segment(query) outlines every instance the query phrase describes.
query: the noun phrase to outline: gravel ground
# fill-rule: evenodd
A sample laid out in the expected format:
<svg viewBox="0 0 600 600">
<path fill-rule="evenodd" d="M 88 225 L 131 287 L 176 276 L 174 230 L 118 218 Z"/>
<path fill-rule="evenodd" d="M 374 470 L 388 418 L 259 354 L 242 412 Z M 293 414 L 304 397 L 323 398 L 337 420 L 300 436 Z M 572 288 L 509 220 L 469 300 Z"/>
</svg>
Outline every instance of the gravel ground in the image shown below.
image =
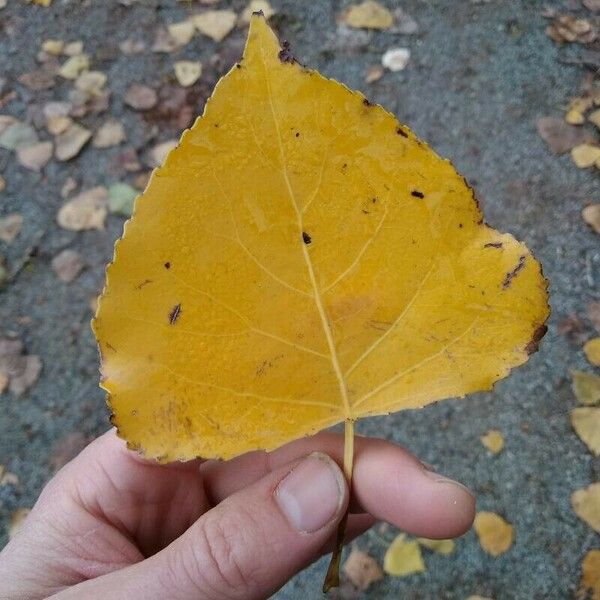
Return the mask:
<svg viewBox="0 0 600 600">
<path fill-rule="evenodd" d="M 572 491 L 599 479 L 600 466 L 570 429 L 568 413 L 574 402 L 569 384 L 569 368 L 586 368 L 583 353 L 557 332 L 557 323 L 568 313 L 584 314 L 586 303 L 599 298 L 600 256 L 597 239 L 581 222 L 580 209 L 597 195 L 597 175 L 576 169 L 568 157 L 553 157 L 535 131 L 538 116 L 558 115 L 568 99 L 577 93 L 584 71 L 558 59 L 578 53 L 576 48 L 559 49 L 545 34 L 541 3 L 535 0 L 491 0 L 477 4 L 466 0 L 406 0 L 400 5 L 419 22 L 421 33 L 413 37 L 383 32 L 374 34 L 365 52 L 347 53 L 334 48 L 337 15 L 344 2 L 271 0 L 280 13 L 278 27 L 301 62 L 364 92 L 370 99 L 390 109 L 441 154 L 447 156 L 478 190 L 488 222 L 523 239 L 541 260 L 551 284 L 552 319 L 540 352 L 492 392 L 359 424 L 360 432 L 396 440 L 444 473 L 463 481 L 477 493 L 479 509 L 497 511 L 516 527 L 516 544 L 497 559 L 484 554 L 472 531 L 459 540 L 453 557 L 426 554 L 427 572 L 403 579 L 386 578 L 361 595 L 366 598 L 466 599 L 471 593 L 502 600 L 571 598 L 578 586 L 582 556 L 599 542 L 598 536 L 572 513 L 569 499 Z M 105 263 L 122 228 L 122 219 L 110 215 L 105 231 L 70 232 L 59 228 L 54 220 L 62 200 L 58 191 L 68 176 L 75 177 L 83 189 L 113 183 L 116 149 L 100 150 L 89 147 L 69 163 L 50 162 L 41 175 L 21 168 L 11 153 L 0 149 L 0 170 L 8 185 L 0 195 L 0 215 L 18 210 L 24 217 L 23 232 L 11 246 L 0 245 L 15 278 L 0 291 L 0 334 L 15 333 L 24 340 L 28 352 L 42 356 L 44 368 L 36 385 L 19 399 L 7 393 L 0 396 L 0 463 L 19 476 L 19 486 L 0 486 L 0 546 L 4 544 L 8 517 L 17 507 L 30 506 L 53 471 L 52 460 L 64 439 L 75 431 L 91 438 L 107 428 L 107 415 L 97 376 L 98 359 L 90 325 L 89 301 L 101 288 Z M 34 94 L 16 82 L 19 74 L 35 69 L 35 55 L 44 38 L 82 39 L 96 66 L 107 72 L 112 95 L 110 112 L 125 123 L 133 146 L 172 137 L 176 130 L 161 122 L 153 131 L 140 115 L 122 107 L 123 92 L 132 81 L 156 82 L 170 74 L 173 56 L 145 53 L 130 58 L 119 53 L 115 43 L 134 34 L 151 40 L 158 24 L 178 21 L 188 13 L 185 2 L 148 0 L 124 7 L 114 0 L 103 2 L 56 0 L 48 10 L 12 0 L 0 13 L 0 75 L 19 96 L 0 112 L 24 118 L 30 105 L 61 95 L 61 87 Z M 406 71 L 387 74 L 375 84 L 365 84 L 363 75 L 388 47 L 408 46 L 413 53 Z M 79 249 L 88 268 L 70 286 L 59 282 L 49 266 L 52 256 L 65 247 Z M 317 598 L 325 566 L 322 561 L 294 579 L 275 596 L 280 599 Z M 219 46 L 199 35 L 176 56 L 207 61 Z M 504 451 L 493 458 L 478 440 L 489 429 L 501 429 L 507 443 Z M 361 537 L 358 545 L 381 559 L 387 545 L 376 532 Z M 243 41 L 243 32 L 235 31 L 231 42 Z M 242 2 L 220 2 L 241 11 Z M 33 248 L 33 256 L 19 269 Z M 560 2 L 545 3 L 563 9 Z"/>
</svg>

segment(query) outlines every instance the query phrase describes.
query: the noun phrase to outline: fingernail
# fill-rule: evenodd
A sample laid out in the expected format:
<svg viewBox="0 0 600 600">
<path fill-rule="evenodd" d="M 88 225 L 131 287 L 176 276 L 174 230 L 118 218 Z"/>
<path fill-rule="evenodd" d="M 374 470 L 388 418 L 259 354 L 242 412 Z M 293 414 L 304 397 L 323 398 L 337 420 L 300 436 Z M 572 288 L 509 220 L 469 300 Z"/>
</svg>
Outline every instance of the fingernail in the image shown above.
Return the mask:
<svg viewBox="0 0 600 600">
<path fill-rule="evenodd" d="M 314 532 L 331 522 L 341 511 L 345 496 L 346 484 L 342 473 L 339 467 L 329 456 L 319 453 L 313 453 L 300 462 L 277 486 L 274 496 L 281 510 L 291 525 L 297 530 L 303 532 Z"/>
<path fill-rule="evenodd" d="M 471 490 L 463 484 L 452 479 L 446 477 L 436 472 L 431 465 L 427 465 L 423 464 L 423 472 L 427 477 L 431 479 L 437 483 L 440 483 L 452 485 L 468 493 L 471 497 L 475 498 L 475 496 Z"/>
</svg>

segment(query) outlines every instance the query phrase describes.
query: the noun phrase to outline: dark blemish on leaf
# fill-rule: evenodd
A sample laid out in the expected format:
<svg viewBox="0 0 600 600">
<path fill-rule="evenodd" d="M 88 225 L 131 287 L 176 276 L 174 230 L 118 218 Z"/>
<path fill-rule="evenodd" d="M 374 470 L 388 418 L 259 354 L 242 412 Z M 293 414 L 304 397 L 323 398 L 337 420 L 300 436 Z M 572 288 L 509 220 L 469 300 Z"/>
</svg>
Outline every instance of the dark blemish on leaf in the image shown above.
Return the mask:
<svg viewBox="0 0 600 600">
<path fill-rule="evenodd" d="M 531 341 L 526 345 L 525 350 L 528 355 L 530 355 L 538 351 L 540 341 L 548 331 L 548 327 L 546 325 L 542 325 L 537 327 L 533 334 Z"/>
<path fill-rule="evenodd" d="M 243 66 L 239 63 L 236 63 L 236 67 L 237 69 L 241 69 L 242 67 Z"/>
<path fill-rule="evenodd" d="M 311 236 L 306 232 L 302 232 L 302 236 L 303 242 L 307 245 L 311 244 L 312 240 Z"/>
<path fill-rule="evenodd" d="M 263 11 L 259 9 L 260 10 L 254 11 L 252 12 L 252 16 L 260 16 L 264 17 L 264 15 Z"/>
<path fill-rule="evenodd" d="M 487 243 L 482 247 L 487 248 L 501 248 L 503 247 L 503 243 L 501 242 L 490 242 L 492 243 Z"/>
<path fill-rule="evenodd" d="M 116 424 L 116 417 L 114 413 L 111 413 L 109 417 L 109 421 L 114 427 Z"/>
<path fill-rule="evenodd" d="M 377 201 L 377 197 L 373 197 L 371 201 L 374 205 Z"/>
<path fill-rule="evenodd" d="M 373 105 L 367 98 L 363 98 L 362 104 L 368 107 L 374 106 Z"/>
<path fill-rule="evenodd" d="M 218 128 L 219 126 L 218 122 L 217 124 L 216 122 L 214 125 L 215 128 Z"/>
<path fill-rule="evenodd" d="M 170 269 L 171 265 L 171 263 L 169 262 L 165 262 L 164 265 L 165 269 Z"/>
<path fill-rule="evenodd" d="M 298 132 L 296 132 L 295 136 L 296 138 L 300 137 L 300 133 Z"/>
<path fill-rule="evenodd" d="M 108 349 L 116 353 L 117 351 L 115 347 L 113 346 L 108 342 L 105 343 L 105 344 Z"/>
<path fill-rule="evenodd" d="M 181 313 L 181 304 L 177 304 L 172 310 L 169 315 L 169 324 L 174 325 L 179 317 Z"/>
<path fill-rule="evenodd" d="M 458 227 L 461 228 L 463 228 L 463 223 L 459 223 Z"/>
<path fill-rule="evenodd" d="M 364 209 L 361 209 L 362 213 L 365 214 L 370 214 L 370 212 Z"/>
<path fill-rule="evenodd" d="M 422 199 L 424 198 L 424 194 L 421 192 L 417 190 L 413 190 L 411 193 L 412 196 L 418 198 Z"/>
<path fill-rule="evenodd" d="M 136 286 L 138 290 L 140 290 L 146 285 L 152 283 L 152 280 L 148 279 L 146 279 Z"/>
<path fill-rule="evenodd" d="M 515 277 L 525 266 L 526 256 L 522 255 L 519 260 L 517 264 L 513 270 L 507 273 L 502 285 L 503 289 L 507 289 L 511 285 L 512 281 Z"/>
<path fill-rule="evenodd" d="M 408 138 L 408 134 L 400 127 L 399 126 L 395 132 L 403 137 Z"/>
<path fill-rule="evenodd" d="M 279 60 L 283 63 L 295 63 L 296 60 L 290 51 L 290 43 L 285 39 L 282 43 L 282 48 L 278 54 Z"/>
</svg>

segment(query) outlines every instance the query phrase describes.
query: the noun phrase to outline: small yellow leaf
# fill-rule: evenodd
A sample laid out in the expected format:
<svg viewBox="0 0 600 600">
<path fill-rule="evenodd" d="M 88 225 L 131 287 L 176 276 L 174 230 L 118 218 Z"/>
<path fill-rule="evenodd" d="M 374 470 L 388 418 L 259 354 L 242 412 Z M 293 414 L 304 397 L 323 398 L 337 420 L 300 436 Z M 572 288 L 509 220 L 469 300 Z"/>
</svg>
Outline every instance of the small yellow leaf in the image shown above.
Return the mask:
<svg viewBox="0 0 600 600">
<path fill-rule="evenodd" d="M 582 211 L 582 216 L 585 222 L 592 227 L 592 228 L 596 233 L 600 234 L 600 203 L 587 205 Z"/>
<path fill-rule="evenodd" d="M 251 0 L 240 16 L 240 23 L 247 25 L 250 23 L 251 17 L 253 13 L 261 11 L 267 20 L 271 18 L 276 12 L 271 5 L 267 0 Z"/>
<path fill-rule="evenodd" d="M 173 65 L 178 83 L 184 87 L 188 87 L 194 84 L 200 78 L 202 71 L 202 65 L 200 62 L 190 61 L 178 61 Z"/>
<path fill-rule="evenodd" d="M 89 69 L 89 59 L 87 55 L 83 54 L 79 54 L 71 57 L 66 60 L 60 68 L 58 72 L 63 78 L 73 80 L 77 79 L 78 76 Z"/>
<path fill-rule="evenodd" d="M 588 360 L 592 365 L 596 366 L 600 366 L 600 337 L 598 337 L 587 341 L 584 345 L 583 350 Z"/>
<path fill-rule="evenodd" d="M 366 590 L 371 584 L 381 580 L 384 576 L 384 572 L 374 558 L 368 554 L 355 548 L 351 552 L 343 565 L 342 569 L 348 578 L 358 590 Z"/>
<path fill-rule="evenodd" d="M 195 34 L 196 29 L 193 20 L 189 19 L 184 21 L 168 25 L 167 27 L 170 37 L 176 42 L 178 46 L 183 46 L 189 43 Z"/>
<path fill-rule="evenodd" d="M 417 540 L 419 544 L 439 554 L 448 555 L 453 553 L 455 548 L 455 542 L 451 539 L 446 539 L 438 540 L 423 538 L 418 538 Z"/>
<path fill-rule="evenodd" d="M 577 146 L 571 150 L 571 157 L 578 168 L 588 168 L 594 165 L 597 160 L 600 159 L 600 148 L 586 143 Z"/>
<path fill-rule="evenodd" d="M 48 39 L 43 42 L 41 47 L 43 51 L 49 54 L 54 56 L 58 56 L 62 53 L 64 46 L 64 41 L 60 40 Z"/>
<path fill-rule="evenodd" d="M 572 125 L 579 125 L 584 123 L 585 119 L 584 115 L 580 112 L 576 110 L 569 110 L 565 116 L 565 121 Z"/>
<path fill-rule="evenodd" d="M 600 534 L 600 482 L 592 484 L 586 488 L 575 491 L 571 497 L 571 501 L 574 512 L 593 529 Z"/>
<path fill-rule="evenodd" d="M 589 406 L 600 404 L 600 377 L 592 373 L 576 370 L 571 370 L 572 382 L 572 388 L 579 404 Z"/>
<path fill-rule="evenodd" d="M 384 561 L 384 571 L 393 576 L 402 577 L 425 571 L 425 567 L 422 557 L 419 544 L 416 540 L 407 541 L 405 534 L 400 534 L 394 540 L 388 548 L 385 554 Z"/>
<path fill-rule="evenodd" d="M 582 572 L 579 592 L 578 595 L 583 598 L 589 598 L 589 600 L 600 600 L 600 549 L 589 550 L 584 559 L 582 565 Z"/>
<path fill-rule="evenodd" d="M 263 17 L 253 15 L 243 59 L 217 85 L 203 115 L 170 152 L 137 201 L 123 239 L 118 242 L 93 327 L 101 348 L 103 380 L 119 434 L 149 457 L 165 460 L 198 456 L 228 458 L 257 448 L 270 449 L 340 422 L 423 406 L 441 399 L 489 389 L 536 350 L 548 313 L 546 284 L 537 261 L 522 243 L 487 226 L 464 178 L 383 108 L 371 105 L 362 95 L 299 65 L 279 43 Z M 171 141 L 152 150 L 150 159 L 155 166 L 176 143 Z"/>
<path fill-rule="evenodd" d="M 483 548 L 487 553 L 493 556 L 498 556 L 506 552 L 512 546 L 514 539 L 514 528 L 500 516 L 492 512 L 478 512 L 475 518 L 474 527 Z"/>
<path fill-rule="evenodd" d="M 590 113 L 588 117 L 588 121 L 589 121 L 595 125 L 596 127 L 600 128 L 600 109 L 598 109 Z"/>
<path fill-rule="evenodd" d="M 571 413 L 571 422 L 574 429 L 580 438 L 596 456 L 600 456 L 600 408 L 590 407 L 575 408 Z"/>
<path fill-rule="evenodd" d="M 392 13 L 386 8 L 374 0 L 365 0 L 361 3 L 350 7 L 342 17 L 342 21 L 346 23 L 349 27 L 359 28 L 378 29 L 383 30 L 391 28 L 394 22 Z"/>
<path fill-rule="evenodd" d="M 234 28 L 237 18 L 236 14 L 230 10 L 209 10 L 192 17 L 192 21 L 199 32 L 218 42 L 224 39 L 231 31 Z"/>
<path fill-rule="evenodd" d="M 504 445 L 504 439 L 501 432 L 497 430 L 490 430 L 484 435 L 480 437 L 480 440 L 483 445 L 494 454 L 498 454 L 503 449 Z"/>
</svg>

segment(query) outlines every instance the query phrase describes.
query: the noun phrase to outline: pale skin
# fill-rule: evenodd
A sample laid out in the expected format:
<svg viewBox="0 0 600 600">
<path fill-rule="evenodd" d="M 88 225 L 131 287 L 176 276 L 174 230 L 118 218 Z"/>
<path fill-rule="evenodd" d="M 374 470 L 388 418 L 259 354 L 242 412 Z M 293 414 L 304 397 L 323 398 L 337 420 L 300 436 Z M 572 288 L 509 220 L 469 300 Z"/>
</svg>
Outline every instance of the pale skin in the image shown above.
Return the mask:
<svg viewBox="0 0 600 600">
<path fill-rule="evenodd" d="M 339 522 L 350 503 L 348 538 L 352 538 L 382 519 L 413 535 L 432 538 L 457 537 L 469 529 L 475 515 L 475 499 L 467 488 L 436 473 L 402 448 L 387 441 L 357 437 L 351 494 L 341 469 L 343 437 L 327 432 L 291 443 L 271 453 L 254 452 L 226 462 L 197 460 L 188 463 L 154 464 L 127 449 L 112 429 L 89 445 L 48 483 L 20 530 L 0 554 L 0 599 L 5 600 L 69 599 L 222 600 L 267 598 L 298 572 L 330 549 Z M 318 581 L 313 594 L 318 595 Z"/>
</svg>

